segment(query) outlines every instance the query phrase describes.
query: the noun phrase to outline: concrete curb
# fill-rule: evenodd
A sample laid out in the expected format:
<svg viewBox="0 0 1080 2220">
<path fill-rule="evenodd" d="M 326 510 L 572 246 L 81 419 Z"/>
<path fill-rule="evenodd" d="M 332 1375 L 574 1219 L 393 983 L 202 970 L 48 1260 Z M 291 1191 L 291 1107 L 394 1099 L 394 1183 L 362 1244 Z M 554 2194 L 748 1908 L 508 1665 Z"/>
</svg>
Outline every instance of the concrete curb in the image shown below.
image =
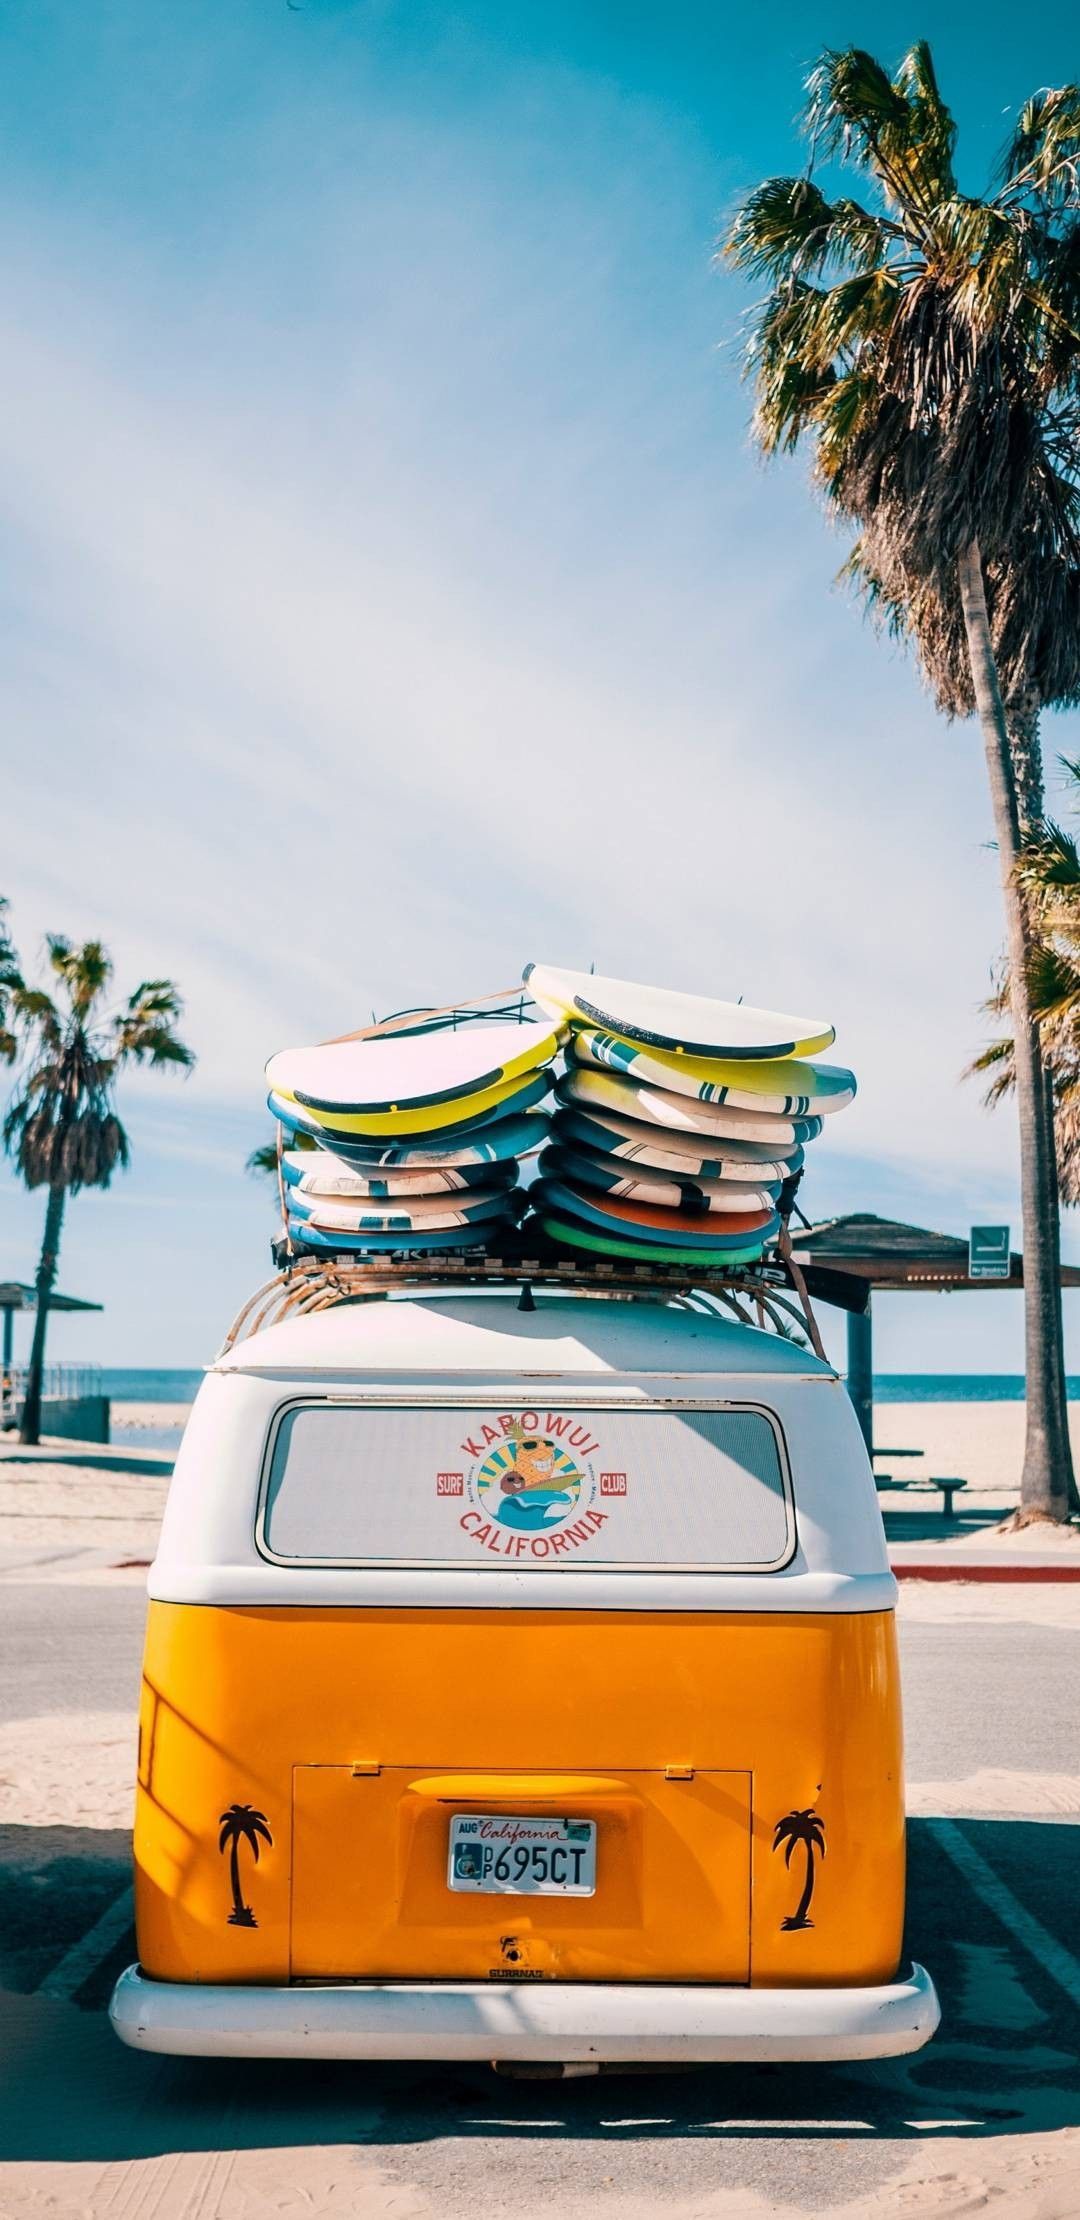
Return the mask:
<svg viewBox="0 0 1080 2220">
<path fill-rule="evenodd" d="M 958 1559 L 954 1561 L 919 1562 L 909 1561 L 893 1562 L 891 1568 L 897 1580 L 908 1579 L 939 1582 L 1028 1583 L 1056 1584 L 1080 1581 L 1080 1564 L 1073 1562 L 1061 1565 L 1039 1561 L 1028 1564 L 1014 1562 L 1006 1564 Z"/>
</svg>

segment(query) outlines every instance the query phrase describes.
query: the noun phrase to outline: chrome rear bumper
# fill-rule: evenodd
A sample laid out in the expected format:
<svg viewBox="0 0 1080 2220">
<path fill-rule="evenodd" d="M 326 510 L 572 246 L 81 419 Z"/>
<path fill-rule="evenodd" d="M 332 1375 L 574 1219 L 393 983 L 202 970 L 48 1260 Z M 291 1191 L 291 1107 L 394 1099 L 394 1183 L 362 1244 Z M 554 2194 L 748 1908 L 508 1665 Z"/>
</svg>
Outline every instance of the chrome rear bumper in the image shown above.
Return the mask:
<svg viewBox="0 0 1080 2220">
<path fill-rule="evenodd" d="M 876 1987 L 791 1989 L 701 1986 L 373 1982 L 282 1986 L 220 1986 L 158 1982 L 131 1966 L 118 1980 L 109 2011 L 119 2039 L 135 2048 L 178 2055 L 283 2058 L 473 2060 L 627 2064 L 789 2060 L 822 2061 L 888 2057 L 915 2051 L 931 2039 L 941 2015 L 934 1984 L 923 1968 L 913 1965 L 907 1979 Z"/>
</svg>

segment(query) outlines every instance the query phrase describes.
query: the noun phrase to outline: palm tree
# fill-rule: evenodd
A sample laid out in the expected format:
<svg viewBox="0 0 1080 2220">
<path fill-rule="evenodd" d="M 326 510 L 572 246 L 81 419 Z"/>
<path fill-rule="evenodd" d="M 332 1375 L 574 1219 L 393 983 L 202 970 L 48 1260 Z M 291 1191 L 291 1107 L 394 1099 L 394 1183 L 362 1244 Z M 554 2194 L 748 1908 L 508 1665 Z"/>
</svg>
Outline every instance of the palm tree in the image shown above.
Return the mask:
<svg viewBox="0 0 1080 2220">
<path fill-rule="evenodd" d="M 813 1924 L 808 1915 L 814 1887 L 815 1874 L 814 1857 L 817 1850 L 824 1859 L 826 1849 L 823 1822 L 813 1808 L 792 1810 L 774 1826 L 773 1852 L 786 1842 L 785 1865 L 790 1868 L 792 1855 L 797 1845 L 805 1850 L 806 1869 L 803 1889 L 795 1913 L 784 1918 L 781 1923 L 782 1931 L 810 1928 Z"/>
<path fill-rule="evenodd" d="M 1037 715 L 1044 702 L 1075 701 L 1080 689 L 1080 87 L 1040 93 L 1023 108 L 995 190 L 978 199 L 959 191 L 953 167 L 955 124 L 940 95 L 928 46 L 916 44 L 892 76 L 865 51 L 827 52 L 809 76 L 806 122 L 814 158 L 838 158 L 864 173 L 872 201 L 826 197 L 811 175 L 768 179 L 738 209 L 724 247 L 730 259 L 772 288 L 752 314 L 747 368 L 756 386 L 755 434 L 766 453 L 812 445 L 817 485 L 831 508 L 858 530 L 851 566 L 885 615 L 914 642 L 927 676 L 947 710 L 978 715 L 984 743 L 1004 896 L 1018 1104 L 1024 1241 L 1027 1422 L 1018 1522 L 1066 1519 L 1076 1498 L 1068 1436 L 1061 1305 L 1058 1200 L 1051 1096 L 1028 979 L 1033 923 L 1016 868 L 1026 833 L 1042 811 Z"/>
<path fill-rule="evenodd" d="M 228 1847 L 230 1851 L 230 1876 L 233 1906 L 227 1923 L 252 1928 L 258 1926 L 254 1914 L 243 1898 L 239 1868 L 239 1848 L 243 1841 L 250 1846 L 255 1863 L 259 1863 L 260 1837 L 272 1848 L 272 1837 L 264 1813 L 249 1805 L 233 1803 L 220 1817 L 219 1851 L 223 1854 Z"/>
<path fill-rule="evenodd" d="M 36 1277 L 36 1314 L 20 1437 L 25 1444 L 39 1440 L 44 1356 L 49 1301 L 55 1281 L 66 1199 L 85 1187 L 107 1188 L 116 1169 L 129 1163 L 129 1139 L 113 1107 L 116 1080 L 129 1063 L 191 1067 L 195 1056 L 174 1031 L 183 1007 L 173 983 L 167 980 L 143 981 L 117 1010 L 104 1008 L 114 968 L 100 941 L 77 946 L 58 936 L 47 937 L 47 966 L 57 984 L 56 999 L 46 988 L 30 986 L 16 973 L 8 990 L 11 1015 L 25 1063 L 3 1126 L 3 1142 L 28 1188 L 48 1188 L 43 1238 Z"/>
</svg>

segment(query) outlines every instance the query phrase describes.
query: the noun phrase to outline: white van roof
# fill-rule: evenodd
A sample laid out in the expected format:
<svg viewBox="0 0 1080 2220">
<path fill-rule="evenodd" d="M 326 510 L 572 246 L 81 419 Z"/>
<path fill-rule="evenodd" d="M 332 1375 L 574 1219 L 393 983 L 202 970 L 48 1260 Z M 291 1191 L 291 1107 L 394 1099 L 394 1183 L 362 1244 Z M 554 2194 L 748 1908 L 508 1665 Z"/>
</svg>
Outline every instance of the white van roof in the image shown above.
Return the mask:
<svg viewBox="0 0 1080 2220">
<path fill-rule="evenodd" d="M 321 1374 L 497 1375 L 506 1371 L 521 1379 L 546 1376 L 723 1374 L 836 1378 L 836 1371 L 805 1349 L 776 1335 L 679 1303 L 573 1296 L 537 1289 L 534 1310 L 522 1310 L 517 1288 L 465 1297 L 452 1293 L 339 1303 L 326 1311 L 286 1320 L 244 1339 L 218 1357 L 211 1370 L 309 1379 Z"/>
</svg>

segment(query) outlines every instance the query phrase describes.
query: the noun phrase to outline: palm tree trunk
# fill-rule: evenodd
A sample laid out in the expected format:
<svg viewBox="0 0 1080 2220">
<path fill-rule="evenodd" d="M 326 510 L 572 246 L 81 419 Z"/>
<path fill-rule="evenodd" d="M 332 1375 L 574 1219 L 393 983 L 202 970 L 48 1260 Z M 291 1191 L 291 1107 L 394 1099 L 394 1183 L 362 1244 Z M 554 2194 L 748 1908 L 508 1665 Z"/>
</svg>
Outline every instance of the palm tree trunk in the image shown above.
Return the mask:
<svg viewBox="0 0 1080 2220">
<path fill-rule="evenodd" d="M 992 646 L 981 557 L 977 543 L 971 543 L 959 560 L 959 582 L 975 700 L 984 741 L 1005 908 L 1019 1126 L 1024 1268 L 1026 1432 L 1017 1526 L 1040 1519 L 1066 1522 L 1075 1493 L 1068 1428 L 1060 1276 L 1059 1213 L 1051 1095 L 1029 991 L 1030 920 L 1015 879 L 1022 837 L 1018 780 Z"/>
<path fill-rule="evenodd" d="M 238 1923 L 242 1917 L 245 1907 L 241 1889 L 239 1866 L 239 1837 L 234 1836 L 230 1850 L 230 1877 L 233 1902 L 232 1918 L 234 1923 Z"/>
<path fill-rule="evenodd" d="M 63 1186 L 52 1186 L 49 1191 L 42 1245 L 36 1275 L 36 1307 L 33 1337 L 20 1430 L 21 1444 L 36 1445 L 40 1437 L 44 1356 L 50 1299 L 56 1278 L 66 1191 Z"/>
<path fill-rule="evenodd" d="M 1034 689 L 1027 689 L 1023 696 L 1006 704 L 1006 719 L 1016 790 L 1020 840 L 1026 844 L 1042 829 L 1045 819 L 1044 783 L 1039 730 L 1040 703 Z M 1041 1110 L 1047 1129 L 1046 1145 L 1053 1160 L 1055 1197 L 1054 1232 L 1060 1266 L 1060 1183 L 1058 1177 L 1058 1150 L 1053 1071 L 1038 1033 Z M 1068 1396 L 1063 1331 L 1057 1333 L 1057 1363 L 1061 1403 L 1065 1416 L 1066 1440 L 1070 1447 L 1067 1462 L 1067 1494 L 1070 1514 L 1080 1513 L 1080 1501 L 1068 1430 Z M 1030 896 L 1022 886 L 1018 888 L 1028 946 L 1039 930 Z"/>
<path fill-rule="evenodd" d="M 808 1843 L 804 1846 L 806 1850 L 806 1871 L 803 1890 L 794 1918 L 794 1927 L 801 1927 L 809 1923 L 807 1917 L 813 1892 L 814 1880 L 814 1852 L 812 1844 Z"/>
</svg>

